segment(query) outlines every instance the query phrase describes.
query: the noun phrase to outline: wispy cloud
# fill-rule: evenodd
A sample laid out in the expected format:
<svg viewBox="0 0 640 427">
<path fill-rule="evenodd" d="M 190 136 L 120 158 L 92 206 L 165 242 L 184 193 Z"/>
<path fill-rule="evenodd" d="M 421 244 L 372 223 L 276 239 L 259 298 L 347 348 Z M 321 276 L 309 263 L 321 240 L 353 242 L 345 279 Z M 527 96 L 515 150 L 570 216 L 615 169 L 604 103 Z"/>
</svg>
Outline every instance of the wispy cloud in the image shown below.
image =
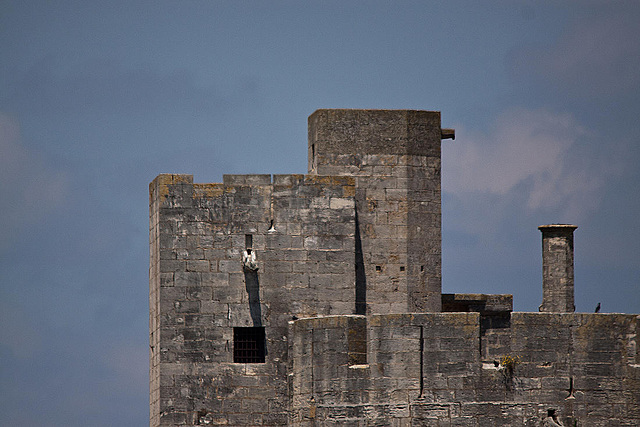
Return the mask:
<svg viewBox="0 0 640 427">
<path fill-rule="evenodd" d="M 472 193 L 479 194 L 524 197 L 525 204 L 520 208 L 529 213 L 539 211 L 558 211 L 563 217 L 578 218 L 597 207 L 608 177 L 615 171 L 586 156 L 572 156 L 581 139 L 592 137 L 591 132 L 579 123 L 569 114 L 554 114 L 548 111 L 517 109 L 502 114 L 488 133 L 471 132 L 463 128 L 457 130 L 458 137 L 455 143 L 443 145 L 444 166 L 443 179 L 443 191 L 453 195 L 463 197 Z"/>
</svg>

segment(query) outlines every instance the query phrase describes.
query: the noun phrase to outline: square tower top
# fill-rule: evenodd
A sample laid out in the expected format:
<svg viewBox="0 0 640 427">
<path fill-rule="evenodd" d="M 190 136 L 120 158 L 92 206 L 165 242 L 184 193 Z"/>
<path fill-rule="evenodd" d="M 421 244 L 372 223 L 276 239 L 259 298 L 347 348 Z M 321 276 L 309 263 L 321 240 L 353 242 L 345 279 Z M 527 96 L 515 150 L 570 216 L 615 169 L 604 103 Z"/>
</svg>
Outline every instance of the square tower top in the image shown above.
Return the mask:
<svg viewBox="0 0 640 427">
<path fill-rule="evenodd" d="M 406 110 L 372 110 L 350 109 L 321 109 L 316 111 L 308 118 L 309 173 L 322 173 L 323 166 L 330 166 L 336 155 L 353 155 L 352 161 L 357 164 L 361 156 L 374 155 L 417 156 L 440 157 L 441 138 L 453 138 L 453 130 L 441 129 L 440 111 Z"/>
</svg>

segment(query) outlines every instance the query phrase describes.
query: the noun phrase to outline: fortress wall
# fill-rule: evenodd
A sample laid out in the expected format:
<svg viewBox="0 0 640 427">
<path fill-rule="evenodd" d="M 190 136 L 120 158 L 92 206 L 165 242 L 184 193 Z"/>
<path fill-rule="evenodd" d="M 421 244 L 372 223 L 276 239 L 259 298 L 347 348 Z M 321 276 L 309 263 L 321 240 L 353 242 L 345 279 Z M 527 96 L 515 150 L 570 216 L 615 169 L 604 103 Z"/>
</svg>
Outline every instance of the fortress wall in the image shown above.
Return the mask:
<svg viewBox="0 0 640 427">
<path fill-rule="evenodd" d="M 371 366 L 372 387 L 377 391 L 375 403 L 408 403 L 417 399 L 429 402 L 469 400 L 474 377 L 479 373 L 479 313 L 428 313 L 426 314 L 411 314 L 371 316 L 369 326 L 369 362 Z"/>
<path fill-rule="evenodd" d="M 607 426 L 636 424 L 639 414 L 640 367 L 636 347 L 636 335 L 639 324 L 638 316 L 615 314 L 559 314 L 513 313 L 507 333 L 510 339 L 509 351 L 492 360 L 482 360 L 481 313 L 428 313 L 421 314 L 377 315 L 368 317 L 367 333 L 368 365 L 349 366 L 348 335 L 353 328 L 348 317 L 302 319 L 291 323 L 292 419 L 290 425 L 420 425 L 505 426 L 509 425 L 538 426 L 545 420 L 571 425 Z M 510 368 L 503 356 L 519 360 Z"/>
<path fill-rule="evenodd" d="M 323 316 L 290 322 L 290 373 L 291 409 L 290 425 L 313 425 L 320 419 L 324 419 L 327 408 L 333 408 L 341 414 L 333 418 L 344 423 L 362 414 L 358 407 L 369 400 L 369 366 L 361 364 L 366 348 L 366 318 L 362 316 Z M 357 412 L 351 413 L 349 408 L 353 408 Z"/>
<path fill-rule="evenodd" d="M 572 413 L 574 418 L 589 421 L 589 426 L 635 425 L 640 417 L 640 367 L 637 348 L 637 334 L 640 324 L 640 317 L 636 315 L 579 313 L 563 314 L 533 313 L 512 313 L 512 349 L 514 354 L 521 354 L 523 362 L 517 369 L 517 375 L 531 380 L 522 382 L 517 390 L 529 400 L 551 404 L 557 403 L 564 413 Z"/>
<path fill-rule="evenodd" d="M 412 418 L 412 407 L 439 401 L 464 401 L 470 397 L 466 390 L 472 383 L 480 368 L 478 352 L 479 340 L 479 313 L 430 313 L 386 315 L 363 317 L 354 316 L 302 319 L 290 323 L 291 390 L 292 398 L 290 424 L 298 426 L 325 425 L 408 425 Z M 368 365 L 355 364 L 349 340 L 366 332 L 368 336 L 366 344 Z M 419 415 L 414 416 L 427 418 L 432 411 L 415 409 Z"/>
<path fill-rule="evenodd" d="M 506 354 L 510 354 L 511 335 L 510 330 L 511 314 L 513 307 L 513 297 L 509 294 L 442 294 L 442 312 L 475 312 L 480 313 L 480 358 L 484 361 L 490 361 L 498 359 Z"/>
<path fill-rule="evenodd" d="M 355 310 L 354 267 L 354 179 L 349 177 L 289 175 L 268 175 L 225 175 L 221 184 L 192 184 L 192 175 L 161 175 L 150 185 L 151 249 L 150 265 L 151 425 L 187 425 L 219 419 L 233 425 L 281 425 L 286 422 L 288 395 L 285 364 L 288 356 L 287 323 L 294 316 L 350 314 Z M 234 363 L 234 327 L 263 327 L 266 341 L 266 363 Z M 243 253 L 249 249 L 256 254 L 258 271 L 243 268 Z"/>
</svg>

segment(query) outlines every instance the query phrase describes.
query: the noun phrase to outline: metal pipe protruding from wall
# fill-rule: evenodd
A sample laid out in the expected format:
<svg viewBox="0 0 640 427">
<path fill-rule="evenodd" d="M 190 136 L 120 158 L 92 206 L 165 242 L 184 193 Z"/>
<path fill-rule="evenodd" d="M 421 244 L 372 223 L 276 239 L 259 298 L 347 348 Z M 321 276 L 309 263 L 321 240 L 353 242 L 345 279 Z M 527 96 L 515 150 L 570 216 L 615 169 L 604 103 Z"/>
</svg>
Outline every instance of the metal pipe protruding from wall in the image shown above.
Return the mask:
<svg viewBox="0 0 640 427">
<path fill-rule="evenodd" d="M 543 283 L 543 301 L 539 308 L 539 312 L 551 312 L 570 313 L 575 312 L 574 295 L 574 262 L 573 233 L 577 226 L 568 224 L 552 224 L 548 225 L 542 225 L 538 227 L 542 234 Z"/>
</svg>

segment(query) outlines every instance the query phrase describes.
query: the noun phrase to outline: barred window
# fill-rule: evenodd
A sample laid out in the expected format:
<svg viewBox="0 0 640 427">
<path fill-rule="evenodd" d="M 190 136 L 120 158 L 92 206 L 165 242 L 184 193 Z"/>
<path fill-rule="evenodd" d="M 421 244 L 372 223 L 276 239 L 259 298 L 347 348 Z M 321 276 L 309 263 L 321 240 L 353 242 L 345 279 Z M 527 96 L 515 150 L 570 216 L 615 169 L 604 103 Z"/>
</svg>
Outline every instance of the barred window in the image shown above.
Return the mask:
<svg viewBox="0 0 640 427">
<path fill-rule="evenodd" d="M 265 363 L 265 327 L 234 327 L 234 363 Z"/>
</svg>

